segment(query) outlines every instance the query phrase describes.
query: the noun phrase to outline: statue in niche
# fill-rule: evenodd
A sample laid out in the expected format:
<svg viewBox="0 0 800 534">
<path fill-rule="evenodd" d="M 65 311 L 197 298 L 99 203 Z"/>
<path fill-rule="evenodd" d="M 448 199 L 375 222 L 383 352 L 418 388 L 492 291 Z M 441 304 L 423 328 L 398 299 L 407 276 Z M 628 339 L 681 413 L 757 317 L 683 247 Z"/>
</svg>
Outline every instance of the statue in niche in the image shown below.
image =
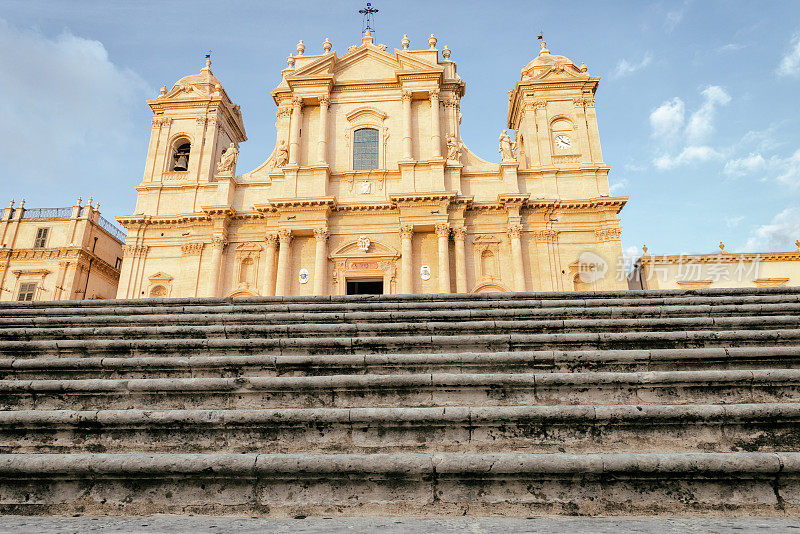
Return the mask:
<svg viewBox="0 0 800 534">
<path fill-rule="evenodd" d="M 232 142 L 229 146 L 223 153 L 217 167 L 218 172 L 233 172 L 237 163 L 238 155 L 238 150 Z"/>
<path fill-rule="evenodd" d="M 282 140 L 276 152 L 275 165 L 277 167 L 283 167 L 288 163 L 289 155 L 288 147 L 286 145 L 286 141 Z"/>
<path fill-rule="evenodd" d="M 461 149 L 463 145 L 456 138 L 455 134 L 449 134 L 447 137 L 447 160 L 459 163 L 461 158 Z"/>
<path fill-rule="evenodd" d="M 512 141 L 506 130 L 503 130 L 499 138 L 499 152 L 500 152 L 502 161 L 512 161 L 516 159 L 516 143 Z"/>
</svg>

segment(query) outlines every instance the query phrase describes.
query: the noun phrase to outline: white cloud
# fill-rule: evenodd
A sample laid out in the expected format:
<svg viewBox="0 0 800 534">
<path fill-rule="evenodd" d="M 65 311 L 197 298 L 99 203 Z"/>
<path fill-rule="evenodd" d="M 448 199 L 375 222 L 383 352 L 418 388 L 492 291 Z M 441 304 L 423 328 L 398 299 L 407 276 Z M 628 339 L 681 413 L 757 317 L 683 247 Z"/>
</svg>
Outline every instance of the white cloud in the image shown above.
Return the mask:
<svg viewBox="0 0 800 534">
<path fill-rule="evenodd" d="M 615 193 L 627 187 L 629 183 L 627 179 L 620 179 L 610 185 L 610 191 L 611 193 Z"/>
<path fill-rule="evenodd" d="M 708 146 L 687 146 L 676 156 L 672 156 L 668 154 L 664 154 L 658 157 L 654 160 L 654 165 L 660 170 L 668 170 L 676 167 L 688 165 L 694 163 L 703 162 L 715 159 L 721 158 L 723 154 Z"/>
<path fill-rule="evenodd" d="M 768 164 L 761 154 L 755 154 L 751 153 L 746 157 L 730 160 L 725 165 L 723 171 L 726 175 L 733 176 L 744 176 L 765 169 Z"/>
<path fill-rule="evenodd" d="M 683 127 L 685 116 L 685 104 L 680 98 L 676 97 L 665 102 L 650 114 L 650 120 L 652 131 L 652 136 L 657 139 L 664 141 L 671 141 L 677 139 Z"/>
<path fill-rule="evenodd" d="M 763 225 L 756 229 L 747 240 L 745 247 L 748 251 L 766 252 L 787 250 L 795 250 L 794 242 L 800 237 L 800 207 L 791 207 L 784 210 L 775 216 L 769 224 Z"/>
<path fill-rule="evenodd" d="M 637 63 L 632 63 L 625 59 L 620 60 L 617 65 L 612 77 L 617 78 L 629 75 L 649 65 L 652 61 L 652 55 L 650 52 L 646 52 L 642 60 Z"/>
<path fill-rule="evenodd" d="M 740 216 L 730 217 L 726 216 L 724 218 L 727 228 L 733 228 L 738 227 L 740 223 L 744 221 L 746 217 L 744 216 Z"/>
<path fill-rule="evenodd" d="M 795 77 L 800 76 L 800 34 L 796 34 L 791 41 L 791 48 L 781 60 L 777 69 L 777 74 L 780 76 L 790 76 Z"/>
<path fill-rule="evenodd" d="M 718 53 L 734 52 L 745 48 L 745 45 L 738 44 L 734 43 L 730 43 L 716 48 L 715 51 Z"/>
<path fill-rule="evenodd" d="M 0 102 L 0 154 L 6 176 L 24 177 L 24 183 L 0 183 L 0 190 L 8 194 L 33 193 L 33 200 L 44 202 L 58 193 L 63 205 L 72 204 L 74 196 L 102 192 L 93 196 L 102 200 L 119 188 L 119 180 L 131 178 L 130 168 L 141 169 L 147 140 L 135 127 L 133 115 L 141 111 L 144 99 L 154 93 L 138 74 L 113 64 L 102 43 L 76 36 L 66 31 L 56 38 L 51 38 L 34 31 L 16 29 L 0 19 L 0 71 L 3 77 L 3 98 Z M 65 191 L 70 191 L 70 198 L 62 198 Z"/>
<path fill-rule="evenodd" d="M 786 158 L 771 158 L 771 161 L 778 169 L 779 174 L 777 178 L 778 181 L 793 188 L 800 186 L 800 150 L 798 150 L 793 154 Z"/>
<path fill-rule="evenodd" d="M 702 104 L 698 110 L 694 112 L 690 118 L 686 131 L 689 142 L 694 143 L 704 142 L 714 130 L 713 121 L 717 107 L 727 105 L 731 100 L 730 95 L 722 88 L 718 86 L 707 86 L 701 93 L 704 99 Z"/>
<path fill-rule="evenodd" d="M 671 33 L 675 28 L 683 19 L 685 15 L 686 10 L 688 6 L 691 2 L 691 0 L 685 0 L 682 6 L 666 13 L 664 23 L 666 32 Z"/>
<path fill-rule="evenodd" d="M 646 171 L 648 167 L 644 165 L 639 165 L 630 163 L 626 163 L 623 168 L 627 171 L 632 172 L 641 172 Z"/>
<path fill-rule="evenodd" d="M 633 269 L 636 260 L 642 255 L 642 251 L 639 247 L 635 246 L 631 246 L 623 249 L 623 258 L 626 274 L 629 274 Z"/>
</svg>

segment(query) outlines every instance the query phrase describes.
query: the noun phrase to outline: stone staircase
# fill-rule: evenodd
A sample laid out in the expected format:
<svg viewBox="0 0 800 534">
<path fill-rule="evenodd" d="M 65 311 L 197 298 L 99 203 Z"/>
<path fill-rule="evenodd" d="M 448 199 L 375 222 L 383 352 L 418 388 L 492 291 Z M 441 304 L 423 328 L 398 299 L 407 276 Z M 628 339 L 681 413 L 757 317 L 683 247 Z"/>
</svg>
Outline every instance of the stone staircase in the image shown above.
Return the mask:
<svg viewBox="0 0 800 534">
<path fill-rule="evenodd" d="M 215 513 L 286 516 L 309 515 L 353 515 L 720 514 L 790 515 L 800 513 L 800 289 L 497 294 L 0 303 L 0 513 L 91 514 Z"/>
</svg>

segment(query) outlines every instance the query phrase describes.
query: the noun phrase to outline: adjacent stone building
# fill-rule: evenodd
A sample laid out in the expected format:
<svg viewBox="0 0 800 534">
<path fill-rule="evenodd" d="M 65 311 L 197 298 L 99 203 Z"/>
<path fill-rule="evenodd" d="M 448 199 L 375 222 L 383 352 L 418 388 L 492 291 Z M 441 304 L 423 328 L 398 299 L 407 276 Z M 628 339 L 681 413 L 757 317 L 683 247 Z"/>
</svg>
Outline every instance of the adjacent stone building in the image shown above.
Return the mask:
<svg viewBox="0 0 800 534">
<path fill-rule="evenodd" d="M 797 250 L 785 252 L 739 253 L 730 253 L 721 242 L 719 252 L 710 254 L 650 255 L 645 245 L 643 255 L 637 259 L 629 278 L 629 289 L 688 289 L 766 287 L 800 286 L 800 241 L 796 241 Z"/>
<path fill-rule="evenodd" d="M 609 194 L 608 167 L 602 159 L 594 99 L 599 79 L 565 57 L 551 54 L 544 44 L 536 57 L 526 65 L 508 95 L 507 126 L 514 134 L 500 133 L 498 164 L 477 157 L 462 143 L 460 102 L 467 89 L 446 46 L 441 51 L 433 34 L 424 49 L 412 50 L 406 36 L 392 52 L 366 32 L 361 42 L 339 55 L 326 38 L 322 54 L 308 55 L 301 40 L 271 94 L 277 107 L 275 148 L 260 167 L 237 175 L 236 161 L 240 144 L 247 140 L 241 111 L 206 64 L 199 74 L 187 76 L 149 102 L 154 114 L 149 150 L 134 214 L 117 218 L 128 230 L 118 298 L 163 297 L 574 290 L 626 288 L 625 278 L 612 275 L 621 258 L 619 213 L 628 199 Z"/>
<path fill-rule="evenodd" d="M 122 261 L 123 233 L 100 214 L 99 204 L 92 205 L 92 199 L 84 206 L 79 198 L 74 206 L 61 208 L 25 208 L 23 199 L 21 206 L 14 208 L 14 200 L 3 212 L 0 221 L 0 300 L 75 300 L 115 298 Z"/>
</svg>

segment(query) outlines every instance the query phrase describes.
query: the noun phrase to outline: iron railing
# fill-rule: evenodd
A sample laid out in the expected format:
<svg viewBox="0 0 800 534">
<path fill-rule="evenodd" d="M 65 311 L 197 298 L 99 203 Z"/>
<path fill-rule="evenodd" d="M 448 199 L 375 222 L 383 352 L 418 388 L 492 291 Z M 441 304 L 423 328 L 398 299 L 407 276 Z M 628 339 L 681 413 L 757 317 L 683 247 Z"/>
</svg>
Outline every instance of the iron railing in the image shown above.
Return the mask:
<svg viewBox="0 0 800 534">
<path fill-rule="evenodd" d="M 22 218 L 35 219 L 71 218 L 73 207 L 64 207 L 62 208 L 41 208 L 23 209 Z"/>
<path fill-rule="evenodd" d="M 99 216 L 98 221 L 99 226 L 108 232 L 111 236 L 124 243 L 126 236 L 125 232 L 116 227 L 113 223 L 101 216 Z"/>
</svg>

